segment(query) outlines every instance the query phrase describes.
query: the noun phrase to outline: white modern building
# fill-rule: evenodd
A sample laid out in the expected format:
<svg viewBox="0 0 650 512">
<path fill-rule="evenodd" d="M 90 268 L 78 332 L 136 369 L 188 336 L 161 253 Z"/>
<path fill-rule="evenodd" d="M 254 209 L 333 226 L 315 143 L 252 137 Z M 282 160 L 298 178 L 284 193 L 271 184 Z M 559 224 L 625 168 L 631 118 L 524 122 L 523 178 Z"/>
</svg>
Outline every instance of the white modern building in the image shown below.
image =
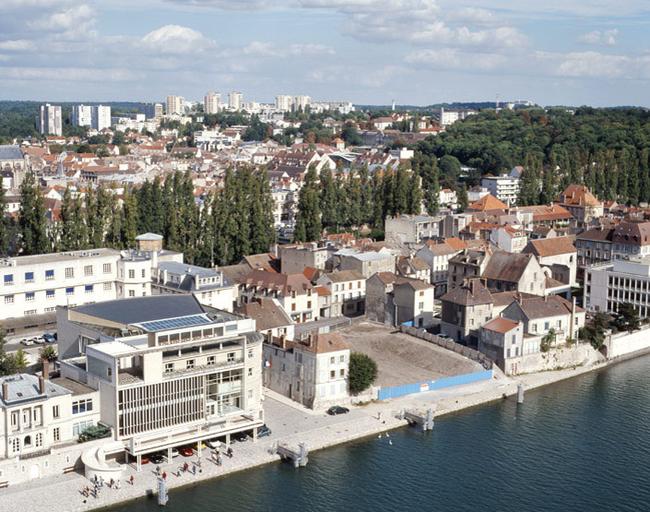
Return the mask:
<svg viewBox="0 0 650 512">
<path fill-rule="evenodd" d="M 207 114 L 215 114 L 219 112 L 221 108 L 221 95 L 216 92 L 208 92 L 204 97 L 204 112 Z"/>
<path fill-rule="evenodd" d="M 503 175 L 499 176 L 487 176 L 481 179 L 481 186 L 486 188 L 490 194 L 509 206 L 515 206 L 519 197 L 520 182 L 519 178 L 507 175 Z"/>
<path fill-rule="evenodd" d="M 170 95 L 166 97 L 166 115 L 180 115 L 184 114 L 184 98 L 180 96 Z"/>
<path fill-rule="evenodd" d="M 247 431 L 256 437 L 257 429 L 265 423 L 262 407 L 262 336 L 255 332 L 255 321 L 201 305 L 191 295 L 165 295 L 87 305 L 74 308 L 59 308 L 58 322 L 61 374 L 99 390 L 101 421 L 112 429 L 114 441 L 119 443 L 129 460 L 134 460 L 140 470 L 142 455 L 162 451 L 171 461 L 173 448 L 188 445 L 200 452 L 204 440 L 219 438 L 229 444 L 231 434 Z M 93 462 L 102 468 L 102 461 L 92 458 Z"/>
<path fill-rule="evenodd" d="M 80 127 L 88 127 L 99 131 L 111 127 L 111 107 L 102 105 L 91 105 L 76 105 L 72 107 L 72 125 Z"/>
<path fill-rule="evenodd" d="M 237 111 L 241 110 L 243 107 L 243 93 L 234 91 L 228 94 L 228 107 L 230 110 Z"/>
<path fill-rule="evenodd" d="M 289 95 L 278 95 L 275 99 L 275 108 L 282 112 L 288 112 L 292 110 L 293 104 L 293 97 Z"/>
<path fill-rule="evenodd" d="M 56 306 L 74 306 L 123 298 L 147 296 L 152 294 L 152 276 L 160 261 L 183 262 L 183 254 L 167 251 L 158 246 L 153 249 L 140 239 L 137 249 L 121 251 L 105 248 L 38 255 L 14 257 L 0 260 L 0 325 L 10 334 L 36 328 L 54 326 Z"/>
<path fill-rule="evenodd" d="M 62 111 L 61 106 L 46 104 L 40 106 L 39 131 L 41 135 L 51 135 L 62 136 Z"/>
<path fill-rule="evenodd" d="M 72 106 L 72 113 L 71 120 L 73 125 L 79 127 L 91 127 L 92 123 L 92 107 L 89 105 L 85 105 L 76 105 Z"/>
</svg>

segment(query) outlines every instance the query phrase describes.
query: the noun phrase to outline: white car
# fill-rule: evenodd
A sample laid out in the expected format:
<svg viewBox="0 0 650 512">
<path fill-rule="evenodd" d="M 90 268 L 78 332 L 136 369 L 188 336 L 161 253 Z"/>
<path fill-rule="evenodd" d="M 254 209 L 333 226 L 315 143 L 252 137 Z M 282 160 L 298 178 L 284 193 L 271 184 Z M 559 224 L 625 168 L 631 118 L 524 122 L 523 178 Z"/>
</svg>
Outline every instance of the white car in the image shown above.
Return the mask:
<svg viewBox="0 0 650 512">
<path fill-rule="evenodd" d="M 31 346 L 35 343 L 31 340 L 33 339 L 24 338 L 22 340 L 21 338 L 20 344 L 26 346 Z"/>
</svg>

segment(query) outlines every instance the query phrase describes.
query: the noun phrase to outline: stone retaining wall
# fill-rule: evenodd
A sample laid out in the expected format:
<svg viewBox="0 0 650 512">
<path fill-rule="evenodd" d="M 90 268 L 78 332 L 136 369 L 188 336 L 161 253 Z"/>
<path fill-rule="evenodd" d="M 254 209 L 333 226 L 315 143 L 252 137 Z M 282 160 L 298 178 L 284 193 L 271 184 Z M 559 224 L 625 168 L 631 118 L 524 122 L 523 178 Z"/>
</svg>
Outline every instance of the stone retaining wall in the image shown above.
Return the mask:
<svg viewBox="0 0 650 512">
<path fill-rule="evenodd" d="M 481 364 L 484 368 L 489 370 L 493 368 L 493 361 L 480 352 L 464 345 L 462 345 L 448 338 L 442 338 L 434 334 L 428 333 L 426 330 L 413 327 L 404 326 L 400 326 L 400 332 L 416 337 L 423 340 L 437 345 L 448 350 L 450 350 Z"/>
</svg>

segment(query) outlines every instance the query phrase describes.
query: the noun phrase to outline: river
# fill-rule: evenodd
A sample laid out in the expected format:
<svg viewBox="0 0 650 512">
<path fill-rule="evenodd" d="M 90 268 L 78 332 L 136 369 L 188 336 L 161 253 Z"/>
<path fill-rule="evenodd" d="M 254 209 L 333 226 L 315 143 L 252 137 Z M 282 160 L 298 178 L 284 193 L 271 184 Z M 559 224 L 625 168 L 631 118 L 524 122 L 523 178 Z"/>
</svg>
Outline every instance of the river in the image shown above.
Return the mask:
<svg viewBox="0 0 650 512">
<path fill-rule="evenodd" d="M 389 437 L 366 439 L 311 454 L 308 466 L 297 470 L 287 464 L 273 464 L 171 492 L 167 512 L 298 511 L 302 512 L 365 511 L 514 511 L 519 512 L 570 511 L 577 512 L 650 511 L 650 355 L 527 393 L 524 405 L 516 405 L 514 398 L 437 419 L 433 432 L 424 434 L 414 429 L 404 428 L 391 433 Z M 148 512 L 160 509 L 154 500 L 141 500 L 110 509 L 114 512 Z"/>
</svg>

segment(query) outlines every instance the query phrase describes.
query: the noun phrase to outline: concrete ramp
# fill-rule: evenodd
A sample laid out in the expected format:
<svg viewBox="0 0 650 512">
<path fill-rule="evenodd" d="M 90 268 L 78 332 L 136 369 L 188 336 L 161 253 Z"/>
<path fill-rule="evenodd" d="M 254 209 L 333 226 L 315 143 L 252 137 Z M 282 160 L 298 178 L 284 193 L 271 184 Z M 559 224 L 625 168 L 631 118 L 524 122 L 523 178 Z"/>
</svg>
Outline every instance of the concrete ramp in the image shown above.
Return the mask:
<svg viewBox="0 0 650 512">
<path fill-rule="evenodd" d="M 99 446 L 91 447 L 82 453 L 81 460 L 84 465 L 84 472 L 87 479 L 92 480 L 96 477 L 102 478 L 106 481 L 111 479 L 118 480 L 121 476 L 124 469 L 124 465 L 107 460 L 105 456 L 124 452 L 125 448 L 122 442 L 110 441 Z"/>
</svg>

